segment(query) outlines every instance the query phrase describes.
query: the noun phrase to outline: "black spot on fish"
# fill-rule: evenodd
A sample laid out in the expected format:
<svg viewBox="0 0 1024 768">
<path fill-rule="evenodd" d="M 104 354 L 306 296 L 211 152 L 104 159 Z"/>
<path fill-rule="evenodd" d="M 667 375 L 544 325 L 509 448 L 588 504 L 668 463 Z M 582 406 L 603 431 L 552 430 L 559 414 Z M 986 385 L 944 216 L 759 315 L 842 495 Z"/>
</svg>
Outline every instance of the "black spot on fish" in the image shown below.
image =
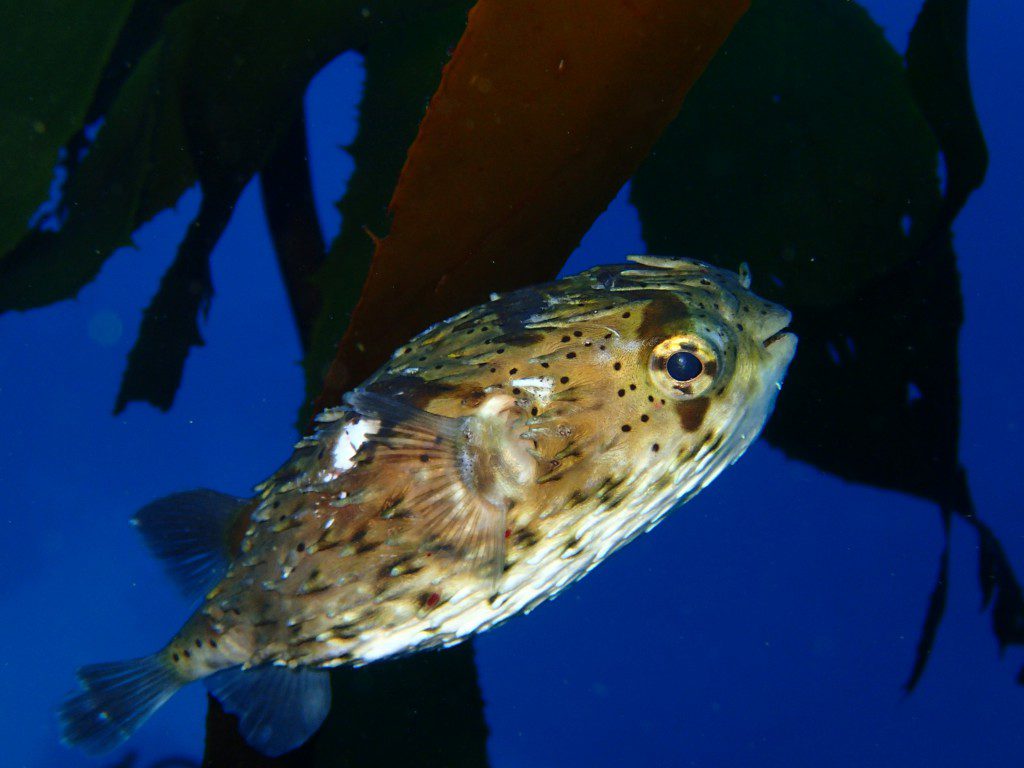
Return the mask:
<svg viewBox="0 0 1024 768">
<path fill-rule="evenodd" d="M 614 362 L 613 369 L 617 371 L 621 370 L 622 366 L 621 362 L 616 361 L 618 362 Z"/>
<path fill-rule="evenodd" d="M 559 381 L 563 384 L 567 384 L 570 380 L 568 376 L 562 376 Z"/>
<path fill-rule="evenodd" d="M 504 344 L 523 347 L 531 346 L 540 343 L 544 338 L 544 334 L 537 332 L 524 332 L 506 335 L 500 338 Z"/>
<path fill-rule="evenodd" d="M 581 490 L 577 489 L 571 493 L 567 501 L 570 506 L 576 506 L 584 502 L 590 498 L 590 494 L 584 494 Z"/>
<path fill-rule="evenodd" d="M 642 414 L 640 418 L 641 422 L 645 422 L 645 423 L 649 421 L 649 416 L 646 414 Z"/>
<path fill-rule="evenodd" d="M 653 445 L 652 443 L 651 449 L 653 452 L 657 452 L 660 450 L 660 446 L 658 443 L 654 443 Z"/>
<path fill-rule="evenodd" d="M 625 424 L 621 426 L 621 431 L 624 432 L 629 432 L 631 431 L 631 427 L 629 424 Z"/>
<path fill-rule="evenodd" d="M 379 515 L 382 519 L 403 518 L 409 515 L 401 506 L 404 499 L 403 495 L 397 495 L 386 500 L 382 506 Z"/>
<path fill-rule="evenodd" d="M 534 546 L 538 540 L 537 536 L 531 529 L 522 529 L 515 532 L 514 537 L 514 541 L 517 546 L 530 548 Z"/>
<path fill-rule="evenodd" d="M 378 544 L 372 541 L 364 541 L 355 546 L 357 547 L 355 549 L 356 554 L 363 554 L 374 550 L 378 548 Z"/>
</svg>

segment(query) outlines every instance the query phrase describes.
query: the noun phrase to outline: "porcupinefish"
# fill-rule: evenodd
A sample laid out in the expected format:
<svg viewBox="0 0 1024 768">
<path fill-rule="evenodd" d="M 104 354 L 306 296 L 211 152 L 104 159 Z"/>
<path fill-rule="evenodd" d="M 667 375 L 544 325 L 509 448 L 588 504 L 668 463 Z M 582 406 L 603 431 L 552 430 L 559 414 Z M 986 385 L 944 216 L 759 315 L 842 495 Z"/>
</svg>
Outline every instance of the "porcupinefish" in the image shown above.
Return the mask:
<svg viewBox="0 0 1024 768">
<path fill-rule="evenodd" d="M 228 712 L 237 713 L 244 738 L 267 755 L 281 754 L 301 744 L 320 726 L 331 704 L 327 668 L 368 662 L 459 642 L 548 600 L 701 489 L 743 453 L 763 428 L 796 347 L 788 311 L 749 292 L 749 277 L 690 260 L 636 255 L 630 264 L 600 267 L 544 285 L 508 293 L 437 324 L 415 337 L 337 407 L 318 414 L 316 428 L 249 500 L 204 490 L 170 496 L 143 508 L 133 522 L 182 588 L 203 602 L 166 647 L 145 658 L 84 667 L 77 673 L 82 688 L 60 707 L 64 741 L 93 752 L 107 751 L 125 739 L 181 686 L 202 679 Z"/>
</svg>

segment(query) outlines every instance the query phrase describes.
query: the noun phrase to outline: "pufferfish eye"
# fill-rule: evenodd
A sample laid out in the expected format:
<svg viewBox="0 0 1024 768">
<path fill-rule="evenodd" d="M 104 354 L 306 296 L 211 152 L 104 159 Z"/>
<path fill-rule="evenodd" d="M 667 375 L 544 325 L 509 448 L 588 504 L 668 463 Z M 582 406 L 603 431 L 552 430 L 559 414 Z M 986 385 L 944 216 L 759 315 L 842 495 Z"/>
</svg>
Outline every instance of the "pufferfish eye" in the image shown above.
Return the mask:
<svg viewBox="0 0 1024 768">
<path fill-rule="evenodd" d="M 687 383 L 698 377 L 703 370 L 703 364 L 699 357 L 690 351 L 680 351 L 670 356 L 666 362 L 665 370 L 676 382 Z"/>
<path fill-rule="evenodd" d="M 676 399 L 686 399 L 696 397 L 704 393 L 715 380 L 720 367 L 718 351 L 708 342 L 696 334 L 686 334 L 663 340 L 652 351 L 650 361 L 651 376 L 658 387 L 668 395 Z"/>
</svg>

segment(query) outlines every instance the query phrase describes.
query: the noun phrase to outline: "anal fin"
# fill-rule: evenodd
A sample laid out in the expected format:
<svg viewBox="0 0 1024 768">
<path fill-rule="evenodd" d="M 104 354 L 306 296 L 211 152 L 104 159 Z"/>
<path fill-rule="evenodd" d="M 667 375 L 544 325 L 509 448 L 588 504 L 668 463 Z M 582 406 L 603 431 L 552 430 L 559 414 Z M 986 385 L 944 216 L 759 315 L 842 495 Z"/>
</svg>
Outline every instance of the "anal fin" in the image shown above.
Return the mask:
<svg viewBox="0 0 1024 768">
<path fill-rule="evenodd" d="M 294 669 L 283 666 L 268 665 L 247 669 L 236 667 L 218 672 L 205 679 L 206 686 L 228 713 L 238 716 L 240 732 L 249 744 L 267 756 L 276 757 L 299 747 L 317 731 L 327 716 L 331 702 L 330 678 L 327 671 L 301 667 Z"/>
</svg>

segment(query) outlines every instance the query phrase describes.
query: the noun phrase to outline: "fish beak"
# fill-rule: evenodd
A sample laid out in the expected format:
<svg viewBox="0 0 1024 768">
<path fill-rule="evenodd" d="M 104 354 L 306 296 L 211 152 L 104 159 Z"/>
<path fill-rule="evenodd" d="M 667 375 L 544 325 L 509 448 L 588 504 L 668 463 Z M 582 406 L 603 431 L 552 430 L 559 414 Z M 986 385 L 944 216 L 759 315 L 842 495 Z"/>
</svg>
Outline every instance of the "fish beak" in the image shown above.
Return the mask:
<svg viewBox="0 0 1024 768">
<path fill-rule="evenodd" d="M 797 343 L 797 336 L 788 330 L 792 317 L 790 312 L 778 306 L 778 312 L 771 319 L 775 321 L 764 330 L 768 334 L 762 343 L 768 353 L 772 369 L 768 376 L 778 383 L 780 383 L 796 351 Z"/>
</svg>

